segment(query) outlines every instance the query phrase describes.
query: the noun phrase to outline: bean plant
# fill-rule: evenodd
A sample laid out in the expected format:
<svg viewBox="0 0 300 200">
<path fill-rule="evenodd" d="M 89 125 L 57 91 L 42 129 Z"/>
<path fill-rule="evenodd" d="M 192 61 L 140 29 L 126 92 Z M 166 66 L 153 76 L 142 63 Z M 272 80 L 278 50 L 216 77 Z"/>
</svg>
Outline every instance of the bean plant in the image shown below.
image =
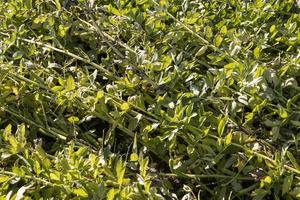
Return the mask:
<svg viewBox="0 0 300 200">
<path fill-rule="evenodd" d="M 291 0 L 129 0 L 7 0 L 0 3 L 0 199 L 118 199 L 193 199 L 240 200 L 285 199 L 290 200 L 300 198 L 299 134 L 300 124 L 299 84 L 300 80 L 300 1 Z"/>
</svg>

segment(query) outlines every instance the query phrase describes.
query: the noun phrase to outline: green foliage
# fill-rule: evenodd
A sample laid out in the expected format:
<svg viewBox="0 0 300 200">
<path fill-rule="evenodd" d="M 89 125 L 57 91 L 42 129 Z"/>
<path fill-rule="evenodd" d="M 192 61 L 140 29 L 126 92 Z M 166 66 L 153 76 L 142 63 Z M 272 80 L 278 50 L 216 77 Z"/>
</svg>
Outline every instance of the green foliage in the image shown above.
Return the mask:
<svg viewBox="0 0 300 200">
<path fill-rule="evenodd" d="M 300 176 L 298 147 L 300 122 L 299 95 L 300 68 L 299 49 L 300 43 L 299 20 L 299 3 L 294 0 L 288 1 L 262 0 L 250 1 L 148 0 L 120 1 L 100 0 L 55 0 L 49 1 L 33 0 L 0 1 L 0 194 L 0 199 L 197 199 L 296 199 L 300 197 L 299 180 Z"/>
</svg>

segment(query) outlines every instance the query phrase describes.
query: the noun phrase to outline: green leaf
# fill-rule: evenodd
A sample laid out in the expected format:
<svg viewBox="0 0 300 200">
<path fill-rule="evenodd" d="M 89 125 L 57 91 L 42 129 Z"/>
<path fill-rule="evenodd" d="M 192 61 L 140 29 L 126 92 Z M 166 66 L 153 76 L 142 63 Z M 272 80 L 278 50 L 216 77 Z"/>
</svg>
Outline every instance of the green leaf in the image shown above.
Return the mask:
<svg viewBox="0 0 300 200">
<path fill-rule="evenodd" d="M 160 0 L 159 2 L 160 6 L 163 6 L 161 7 L 168 5 L 168 0 Z"/>
<path fill-rule="evenodd" d="M 104 97 L 104 92 L 105 91 L 101 90 L 99 91 L 98 91 L 96 96 L 97 102 Z"/>
<path fill-rule="evenodd" d="M 111 13 L 118 16 L 122 16 L 122 14 L 119 10 L 115 8 L 110 4 L 109 3 L 108 9 Z"/>
<path fill-rule="evenodd" d="M 136 114 L 138 115 L 133 118 L 130 118 L 129 121 L 128 129 L 132 131 L 134 131 L 137 127 L 139 123 L 142 118 L 142 114 L 138 113 L 140 114 Z"/>
<path fill-rule="evenodd" d="M 195 55 L 196 56 L 200 56 L 204 54 L 208 48 L 206 45 L 204 46 L 203 46 L 199 49 Z"/>
<path fill-rule="evenodd" d="M 58 92 L 63 90 L 65 88 L 62 86 L 55 86 L 50 89 L 54 92 Z"/>
<path fill-rule="evenodd" d="M 78 117 L 74 116 L 72 116 L 68 118 L 68 120 L 69 122 L 74 124 L 80 121 Z"/>
<path fill-rule="evenodd" d="M 226 26 L 222 26 L 221 31 L 220 29 L 220 33 L 225 34 L 227 34 L 227 27 Z"/>
<path fill-rule="evenodd" d="M 289 159 L 295 168 L 299 170 L 300 168 L 297 162 L 297 161 L 294 156 L 291 152 L 287 151 L 287 155 Z"/>
<path fill-rule="evenodd" d="M 16 135 L 18 142 L 24 145 L 25 145 L 26 141 L 26 127 L 24 123 L 20 124 L 22 125 L 18 125 L 18 128 L 16 132 Z"/>
<path fill-rule="evenodd" d="M 66 82 L 63 78 L 59 77 L 58 76 L 58 81 L 61 86 L 65 86 Z"/>
<path fill-rule="evenodd" d="M 55 4 L 57 9 L 60 11 L 61 11 L 61 5 L 59 0 L 55 0 Z"/>
<path fill-rule="evenodd" d="M 253 196 L 252 200 L 263 200 L 264 198 L 268 193 L 268 191 L 263 189 L 257 189 L 253 191 L 251 195 L 252 196 Z"/>
<path fill-rule="evenodd" d="M 19 176 L 20 177 L 24 177 L 25 176 L 25 172 L 22 168 L 15 166 L 12 167 L 12 172 Z"/>
<path fill-rule="evenodd" d="M 21 51 L 17 51 L 12 55 L 14 56 L 12 56 L 14 60 L 18 60 L 22 58 L 23 57 L 23 53 Z"/>
<path fill-rule="evenodd" d="M 236 63 L 230 63 L 224 66 L 224 67 L 226 74 L 226 78 L 228 78 L 232 75 L 233 71 L 234 67 L 235 69 Z"/>
<path fill-rule="evenodd" d="M 115 194 L 116 194 L 116 190 L 113 188 L 109 190 L 107 194 L 107 200 L 114 200 Z"/>
<path fill-rule="evenodd" d="M 196 23 L 199 19 L 200 15 L 199 13 L 192 13 L 194 14 L 190 15 L 184 19 L 184 23 L 187 24 L 191 25 Z"/>
<path fill-rule="evenodd" d="M 126 164 L 127 163 L 123 162 L 120 158 L 117 162 L 116 166 L 117 180 L 118 183 L 121 184 L 123 183 L 124 173 L 125 175 L 125 168 Z"/>
<path fill-rule="evenodd" d="M 75 190 L 74 188 L 72 192 L 80 197 L 84 197 L 84 198 L 88 197 L 88 194 L 84 189 L 80 188 L 75 188 Z"/>
<path fill-rule="evenodd" d="M 223 40 L 223 37 L 220 35 L 218 35 L 215 40 L 215 44 L 218 48 L 220 46 Z"/>
<path fill-rule="evenodd" d="M 228 116 L 225 116 L 225 117 L 221 119 L 218 125 L 218 133 L 220 137 L 222 136 L 226 125 L 227 124 Z"/>
<path fill-rule="evenodd" d="M 66 34 L 70 27 L 71 26 L 59 25 L 58 30 L 58 36 L 61 37 L 65 37 Z"/>
<path fill-rule="evenodd" d="M 276 29 L 276 25 L 272 25 L 269 30 L 272 34 Z"/>
<path fill-rule="evenodd" d="M 66 85 L 66 89 L 70 91 L 75 89 L 76 87 L 74 79 L 72 76 L 70 76 L 67 78 Z"/>
<path fill-rule="evenodd" d="M 24 0 L 24 5 L 25 9 L 31 9 L 32 7 L 32 0 Z"/>
<path fill-rule="evenodd" d="M 267 176 L 262 180 L 266 183 L 271 184 L 272 180 L 273 179 L 269 176 Z"/>
<path fill-rule="evenodd" d="M 300 121 L 291 120 L 291 122 L 290 120 L 291 124 L 299 128 L 300 128 Z"/>
<path fill-rule="evenodd" d="M 12 125 L 10 124 L 8 124 L 5 128 L 3 134 L 4 140 L 8 141 L 10 136 L 11 136 L 12 129 Z"/>
<path fill-rule="evenodd" d="M 49 169 L 51 167 L 51 163 L 47 156 L 47 155 L 40 145 L 37 145 L 35 151 L 36 149 L 37 154 L 40 158 L 42 161 L 40 164 L 42 164 L 45 169 Z"/>
<path fill-rule="evenodd" d="M 278 113 L 281 118 L 287 118 L 288 117 L 288 113 L 287 112 L 282 106 L 278 106 Z"/>
<path fill-rule="evenodd" d="M 14 154 L 18 153 L 19 151 L 18 145 L 19 147 L 18 142 L 14 136 L 10 136 L 8 139 L 11 146 L 10 147 L 11 152 Z"/>
<path fill-rule="evenodd" d="M 44 23 L 47 19 L 47 16 L 45 15 L 40 15 L 36 18 L 35 18 L 33 22 L 36 24 L 40 24 Z"/>
<path fill-rule="evenodd" d="M 290 176 L 286 176 L 284 179 L 282 186 L 282 195 L 283 195 L 289 192 L 291 188 L 293 181 L 293 175 L 288 175 Z"/>
<path fill-rule="evenodd" d="M 128 108 L 130 108 L 128 103 L 125 102 L 121 104 L 121 110 L 126 111 L 130 109 Z"/>
<path fill-rule="evenodd" d="M 149 160 L 147 156 L 146 158 L 142 159 L 140 163 L 140 169 L 142 177 L 145 178 L 146 177 Z"/>
<path fill-rule="evenodd" d="M 192 115 L 193 109 L 194 104 L 189 104 L 186 109 L 185 112 L 186 116 L 189 117 Z"/>
<path fill-rule="evenodd" d="M 213 31 L 211 27 L 210 26 L 206 26 L 205 33 L 206 37 L 210 39 L 210 37 L 211 39 L 213 35 Z"/>
<path fill-rule="evenodd" d="M 228 70 L 233 69 L 237 66 L 237 63 L 236 62 L 232 62 L 232 63 L 227 64 L 223 67 Z"/>
<path fill-rule="evenodd" d="M 51 17 L 48 18 L 47 21 L 49 25 L 49 26 L 53 27 L 55 23 L 55 18 L 51 16 Z"/>
<path fill-rule="evenodd" d="M 49 178 L 52 180 L 56 181 L 60 181 L 60 175 L 57 171 L 53 171 L 55 172 L 49 174 Z"/>
<path fill-rule="evenodd" d="M 230 133 L 226 135 L 225 140 L 225 145 L 228 146 L 231 142 L 232 138 L 232 134 L 230 131 Z"/>
<path fill-rule="evenodd" d="M 260 57 L 260 55 L 261 49 L 258 47 L 256 47 L 253 52 L 254 53 L 254 57 L 257 59 L 261 58 Z"/>
<path fill-rule="evenodd" d="M 75 155 L 76 153 L 76 156 L 80 158 L 81 157 L 86 155 L 87 152 L 88 154 L 88 148 L 86 147 L 81 147 L 76 151 Z"/>
<path fill-rule="evenodd" d="M 11 178 L 9 176 L 1 175 L 0 176 L 0 183 L 3 183 L 9 180 Z"/>
<path fill-rule="evenodd" d="M 136 0 L 136 4 L 138 5 L 142 5 L 148 2 L 150 0 Z"/>
<path fill-rule="evenodd" d="M 130 156 L 130 160 L 134 162 L 137 161 L 138 161 L 139 157 L 136 153 L 132 153 Z"/>
<path fill-rule="evenodd" d="M 275 127 L 272 127 L 271 133 L 272 137 L 272 140 L 276 141 L 279 137 L 280 133 L 280 128 L 278 126 L 273 126 Z"/>
</svg>

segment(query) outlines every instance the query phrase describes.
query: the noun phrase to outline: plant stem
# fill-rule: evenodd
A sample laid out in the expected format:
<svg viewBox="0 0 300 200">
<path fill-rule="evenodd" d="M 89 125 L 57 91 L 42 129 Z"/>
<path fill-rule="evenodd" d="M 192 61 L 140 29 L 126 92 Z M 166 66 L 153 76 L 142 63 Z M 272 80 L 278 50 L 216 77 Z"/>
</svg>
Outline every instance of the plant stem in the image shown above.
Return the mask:
<svg viewBox="0 0 300 200">
<path fill-rule="evenodd" d="M 176 173 L 159 173 L 159 176 L 170 177 L 190 178 L 194 179 L 207 178 L 214 178 L 219 179 L 217 178 L 231 179 L 244 180 L 248 180 L 252 181 L 255 180 L 254 178 L 250 177 L 232 176 L 223 175 L 215 174 L 204 174 L 202 175 L 194 174 Z"/>
</svg>

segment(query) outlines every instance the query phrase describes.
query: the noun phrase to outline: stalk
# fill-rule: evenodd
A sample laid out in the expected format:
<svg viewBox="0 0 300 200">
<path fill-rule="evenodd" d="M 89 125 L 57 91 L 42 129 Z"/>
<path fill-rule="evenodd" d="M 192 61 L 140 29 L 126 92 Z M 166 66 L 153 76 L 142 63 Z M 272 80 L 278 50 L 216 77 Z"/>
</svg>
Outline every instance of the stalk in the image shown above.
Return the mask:
<svg viewBox="0 0 300 200">
<path fill-rule="evenodd" d="M 194 179 L 209 178 L 213 178 L 217 179 L 221 178 L 226 179 L 233 179 L 242 180 L 251 181 L 255 180 L 255 179 L 251 177 L 233 176 L 224 175 L 216 174 L 204 174 L 200 175 L 194 174 L 176 173 L 178 174 L 172 173 L 159 173 L 159 176 L 166 177 L 172 177 L 189 178 Z"/>
</svg>

